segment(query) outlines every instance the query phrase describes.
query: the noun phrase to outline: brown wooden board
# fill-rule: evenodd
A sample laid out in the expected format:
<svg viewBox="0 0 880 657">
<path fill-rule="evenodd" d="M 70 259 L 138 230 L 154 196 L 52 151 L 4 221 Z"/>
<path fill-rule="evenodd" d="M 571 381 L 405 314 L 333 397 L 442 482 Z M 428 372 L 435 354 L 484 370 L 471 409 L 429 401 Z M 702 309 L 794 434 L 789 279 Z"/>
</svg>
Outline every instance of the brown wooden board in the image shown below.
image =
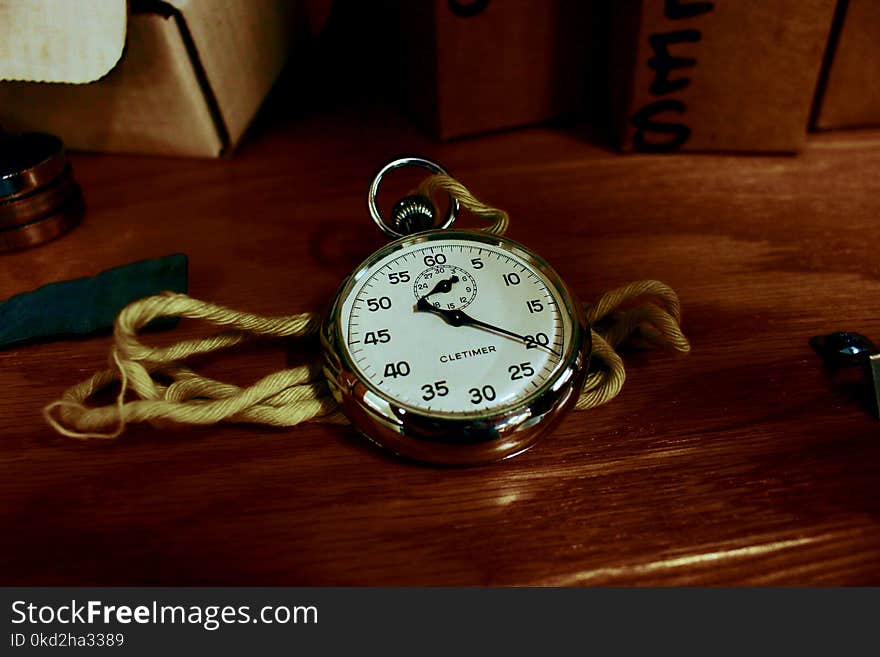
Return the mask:
<svg viewBox="0 0 880 657">
<path fill-rule="evenodd" d="M 572 414 L 530 451 L 503 463 L 477 468 L 433 468 L 399 459 L 373 447 L 351 427 L 309 424 L 286 430 L 242 424 L 200 427 L 134 425 L 117 441 L 82 442 L 55 435 L 40 416 L 43 406 L 108 362 L 111 336 L 28 345 L 0 352 L 0 570 L 5 584 L 280 585 L 403 584 L 573 584 L 756 585 L 880 584 L 880 424 L 862 403 L 868 388 L 832 378 L 808 345 L 811 336 L 836 330 L 858 331 L 880 343 L 880 265 L 872 239 L 880 212 L 880 131 L 811 134 L 800 158 L 684 154 L 672 157 L 624 157 L 584 142 L 581 130 L 532 129 L 438 145 L 394 112 L 357 108 L 293 119 L 298 96 L 276 111 L 276 124 L 260 124 L 231 159 L 199 160 L 76 154 L 71 159 L 90 208 L 82 224 L 63 238 L 29 251 L 0 256 L 0 299 L 54 281 L 89 275 L 122 263 L 177 252 L 189 254 L 191 295 L 250 312 L 279 315 L 324 309 L 346 274 L 385 241 L 366 215 L 365 187 L 381 163 L 401 153 L 416 152 L 438 160 L 481 198 L 510 212 L 510 235 L 547 259 L 585 303 L 628 281 L 656 277 L 678 290 L 690 355 L 626 350 L 627 380 L 619 397 L 601 408 Z M 318 354 L 317 341 L 265 342 L 197 360 L 205 375 L 242 385 Z M 142 336 L 149 345 L 205 334 L 209 327 L 184 320 L 176 330 Z M 474 227 L 480 222 L 463 215 L 456 225 Z"/>
<path fill-rule="evenodd" d="M 681 150 L 698 151 L 799 151 L 803 144 L 816 85 L 834 11 L 835 0 L 717 0 L 713 2 L 674 0 L 623 0 L 615 4 L 614 65 L 612 84 L 614 89 L 616 134 L 623 150 L 665 152 Z"/>
</svg>

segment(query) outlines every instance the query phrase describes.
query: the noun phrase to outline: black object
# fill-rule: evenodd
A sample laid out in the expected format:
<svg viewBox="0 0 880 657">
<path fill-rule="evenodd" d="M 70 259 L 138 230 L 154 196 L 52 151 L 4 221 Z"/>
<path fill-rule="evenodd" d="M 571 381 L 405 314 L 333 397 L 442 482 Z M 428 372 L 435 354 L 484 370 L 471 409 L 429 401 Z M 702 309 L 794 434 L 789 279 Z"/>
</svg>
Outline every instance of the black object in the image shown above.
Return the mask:
<svg viewBox="0 0 880 657">
<path fill-rule="evenodd" d="M 867 372 L 873 389 L 871 404 L 873 413 L 876 418 L 880 420 L 880 353 L 870 339 L 861 334 L 852 332 L 836 332 L 822 336 L 815 336 L 809 339 L 810 345 L 823 359 L 828 367 L 833 371 L 848 368 L 859 367 Z"/>
<path fill-rule="evenodd" d="M 810 345 L 823 359 L 830 367 L 835 368 L 869 365 L 869 357 L 873 354 L 877 354 L 878 350 L 870 340 L 862 334 L 851 332 L 836 332 L 823 336 L 815 336 L 809 339 Z"/>
</svg>

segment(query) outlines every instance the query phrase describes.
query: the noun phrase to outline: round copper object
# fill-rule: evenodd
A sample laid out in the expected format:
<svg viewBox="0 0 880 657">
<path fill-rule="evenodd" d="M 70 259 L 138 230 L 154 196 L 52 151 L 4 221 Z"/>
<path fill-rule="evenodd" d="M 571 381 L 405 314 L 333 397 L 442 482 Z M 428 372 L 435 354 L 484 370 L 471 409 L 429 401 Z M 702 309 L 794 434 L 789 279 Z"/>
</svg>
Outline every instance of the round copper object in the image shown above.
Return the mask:
<svg viewBox="0 0 880 657">
<path fill-rule="evenodd" d="M 38 245 L 60 236 L 79 222 L 84 214 L 84 205 L 80 188 L 75 182 L 60 139 L 52 135 L 39 133 L 0 134 L 0 252 L 24 249 Z"/>
<path fill-rule="evenodd" d="M 0 230 L 22 225 L 38 220 L 46 215 L 55 213 L 62 206 L 80 193 L 80 189 L 73 179 L 68 166 L 62 174 L 49 185 L 31 194 L 16 197 L 11 200 L 0 200 Z"/>
<path fill-rule="evenodd" d="M 0 134 L 0 199 L 5 200 L 29 193 L 50 183 L 62 173 L 67 166 L 67 159 L 63 147 L 63 143 L 57 136 L 41 133 Z"/>
<path fill-rule="evenodd" d="M 75 199 L 71 200 L 62 210 L 39 220 L 12 228 L 0 230 L 0 252 L 22 250 L 45 243 L 62 235 L 78 224 L 84 213 L 84 204 L 80 194 Z"/>
</svg>

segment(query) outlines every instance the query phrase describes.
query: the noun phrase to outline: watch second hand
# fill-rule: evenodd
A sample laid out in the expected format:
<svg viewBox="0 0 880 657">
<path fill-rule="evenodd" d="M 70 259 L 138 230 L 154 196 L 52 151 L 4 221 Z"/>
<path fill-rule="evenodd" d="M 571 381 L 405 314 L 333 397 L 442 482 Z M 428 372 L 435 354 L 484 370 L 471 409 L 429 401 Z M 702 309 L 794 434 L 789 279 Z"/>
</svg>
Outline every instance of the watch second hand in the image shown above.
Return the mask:
<svg viewBox="0 0 880 657">
<path fill-rule="evenodd" d="M 416 305 L 416 310 L 421 311 L 430 312 L 439 315 L 452 326 L 459 326 L 470 325 L 482 328 L 509 336 L 517 339 L 524 343 L 528 342 L 527 337 L 476 319 L 459 310 L 452 310 L 437 308 L 427 301 L 427 295 L 419 299 Z M 553 349 L 545 345 L 541 345 L 534 341 L 532 341 L 535 345 L 546 349 L 555 355 L 561 358 L 561 355 Z"/>
</svg>

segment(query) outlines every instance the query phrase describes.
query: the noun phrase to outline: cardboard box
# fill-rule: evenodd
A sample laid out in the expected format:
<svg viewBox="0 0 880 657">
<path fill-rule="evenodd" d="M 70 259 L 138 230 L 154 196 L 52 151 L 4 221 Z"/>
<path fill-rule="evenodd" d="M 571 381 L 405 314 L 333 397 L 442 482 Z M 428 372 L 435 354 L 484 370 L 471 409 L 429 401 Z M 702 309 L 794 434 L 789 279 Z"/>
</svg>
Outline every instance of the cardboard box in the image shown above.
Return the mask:
<svg viewBox="0 0 880 657">
<path fill-rule="evenodd" d="M 405 94 L 408 107 L 420 123 L 441 139 L 536 123 L 581 110 L 586 89 L 591 40 L 589 36 L 592 3 L 581 0 L 506 0 L 501 2 L 482 0 L 400 0 L 401 28 L 407 65 Z"/>
<path fill-rule="evenodd" d="M 880 3 L 875 0 L 851 0 L 840 4 L 839 17 L 840 21 L 839 30 L 834 39 L 832 57 L 815 124 L 819 129 L 872 126 L 880 125 Z"/>
<path fill-rule="evenodd" d="M 802 149 L 816 86 L 836 4 L 835 0 L 718 0 L 711 2 L 688 0 L 620 0 L 615 2 L 613 95 L 616 130 L 621 149 L 649 152 L 690 151 L 764 151 L 793 152 Z"/>
<path fill-rule="evenodd" d="M 12 49 L 0 47 L 0 78 L 20 80 L 0 82 L 0 124 L 7 131 L 39 130 L 59 135 L 70 149 L 216 157 L 236 145 L 282 68 L 304 18 L 298 3 L 287 0 L 178 0 L 133 2 L 126 22 L 125 0 L 37 0 L 19 4 L 34 10 L 17 25 L 6 24 L 9 34 L 27 35 L 29 42 Z M 65 47 L 51 47 L 60 34 L 66 41 Z M 0 0 L 3 5 L 16 5 L 15 0 Z"/>
</svg>

